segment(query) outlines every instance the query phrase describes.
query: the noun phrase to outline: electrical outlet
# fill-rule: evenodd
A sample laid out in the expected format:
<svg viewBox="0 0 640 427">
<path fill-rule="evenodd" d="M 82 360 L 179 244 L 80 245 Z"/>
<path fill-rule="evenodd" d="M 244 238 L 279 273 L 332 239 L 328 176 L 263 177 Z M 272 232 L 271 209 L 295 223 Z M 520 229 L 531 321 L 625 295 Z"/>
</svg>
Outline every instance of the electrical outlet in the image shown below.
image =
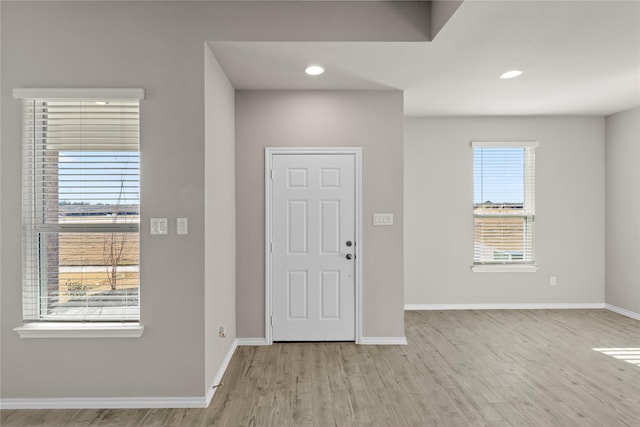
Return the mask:
<svg viewBox="0 0 640 427">
<path fill-rule="evenodd" d="M 550 286 L 555 286 L 557 285 L 557 281 L 556 276 L 551 276 L 550 279 Z"/>
<path fill-rule="evenodd" d="M 226 338 L 226 328 L 223 326 L 219 326 L 218 331 L 218 337 L 219 339 Z"/>
</svg>

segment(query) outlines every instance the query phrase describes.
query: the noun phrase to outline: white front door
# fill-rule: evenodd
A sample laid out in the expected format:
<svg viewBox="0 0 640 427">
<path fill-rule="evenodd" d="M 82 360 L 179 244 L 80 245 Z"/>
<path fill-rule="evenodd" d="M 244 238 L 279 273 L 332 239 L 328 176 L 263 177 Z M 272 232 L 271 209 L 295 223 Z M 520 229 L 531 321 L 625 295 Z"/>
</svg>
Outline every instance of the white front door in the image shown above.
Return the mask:
<svg viewBox="0 0 640 427">
<path fill-rule="evenodd" d="M 271 223 L 272 336 L 274 341 L 355 341 L 355 335 L 355 188 L 355 154 L 274 154 L 272 158 Z"/>
</svg>

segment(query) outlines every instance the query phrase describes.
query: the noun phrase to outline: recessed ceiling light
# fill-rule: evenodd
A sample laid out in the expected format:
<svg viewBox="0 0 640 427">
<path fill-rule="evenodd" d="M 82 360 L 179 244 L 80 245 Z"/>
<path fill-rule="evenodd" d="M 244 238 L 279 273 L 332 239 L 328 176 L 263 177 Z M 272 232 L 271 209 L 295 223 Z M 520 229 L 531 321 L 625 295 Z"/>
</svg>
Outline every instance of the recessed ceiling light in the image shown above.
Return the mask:
<svg viewBox="0 0 640 427">
<path fill-rule="evenodd" d="M 523 72 L 519 70 L 512 70 L 505 72 L 502 74 L 500 76 L 501 79 L 509 79 L 517 77 L 523 74 Z"/>
<path fill-rule="evenodd" d="M 98 105 L 108 105 L 108 102 L 106 101 L 95 101 L 95 104 Z"/>
<path fill-rule="evenodd" d="M 324 69 L 323 67 L 316 65 L 311 65 L 305 69 L 305 73 L 312 76 L 315 76 L 323 74 L 325 70 Z"/>
</svg>

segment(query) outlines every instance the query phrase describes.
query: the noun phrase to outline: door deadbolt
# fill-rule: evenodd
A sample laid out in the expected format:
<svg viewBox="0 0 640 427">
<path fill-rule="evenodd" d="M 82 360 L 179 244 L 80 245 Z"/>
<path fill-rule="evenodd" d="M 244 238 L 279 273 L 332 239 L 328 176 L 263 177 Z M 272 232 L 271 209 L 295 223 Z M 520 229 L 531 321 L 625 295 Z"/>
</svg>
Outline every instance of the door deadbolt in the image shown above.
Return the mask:
<svg viewBox="0 0 640 427">
<path fill-rule="evenodd" d="M 349 247 L 353 246 L 352 245 L 352 240 L 351 242 L 350 240 L 346 242 L 346 246 Z"/>
</svg>

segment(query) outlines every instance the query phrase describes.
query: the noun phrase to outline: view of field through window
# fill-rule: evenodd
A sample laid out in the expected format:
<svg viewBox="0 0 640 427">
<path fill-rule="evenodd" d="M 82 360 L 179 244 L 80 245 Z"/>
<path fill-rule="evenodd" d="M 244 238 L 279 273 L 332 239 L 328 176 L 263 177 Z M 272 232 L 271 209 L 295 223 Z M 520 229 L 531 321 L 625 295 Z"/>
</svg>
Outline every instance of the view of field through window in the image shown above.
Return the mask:
<svg viewBox="0 0 640 427">
<path fill-rule="evenodd" d="M 47 157 L 57 164 L 47 166 L 57 168 L 57 187 L 49 192 L 47 208 L 56 214 L 47 216 L 59 226 L 56 231 L 44 233 L 41 237 L 47 252 L 47 284 L 46 303 L 49 316 L 62 317 L 81 313 L 85 317 L 109 318 L 113 316 L 126 317 L 135 315 L 138 304 L 139 270 L 139 158 L 138 152 L 122 152 L 100 151 L 81 152 L 60 151 Z"/>
<path fill-rule="evenodd" d="M 531 262 L 533 257 L 533 237 L 534 227 L 533 204 L 533 153 L 531 148 L 521 147 L 474 147 L 474 264 L 510 264 Z"/>
</svg>

